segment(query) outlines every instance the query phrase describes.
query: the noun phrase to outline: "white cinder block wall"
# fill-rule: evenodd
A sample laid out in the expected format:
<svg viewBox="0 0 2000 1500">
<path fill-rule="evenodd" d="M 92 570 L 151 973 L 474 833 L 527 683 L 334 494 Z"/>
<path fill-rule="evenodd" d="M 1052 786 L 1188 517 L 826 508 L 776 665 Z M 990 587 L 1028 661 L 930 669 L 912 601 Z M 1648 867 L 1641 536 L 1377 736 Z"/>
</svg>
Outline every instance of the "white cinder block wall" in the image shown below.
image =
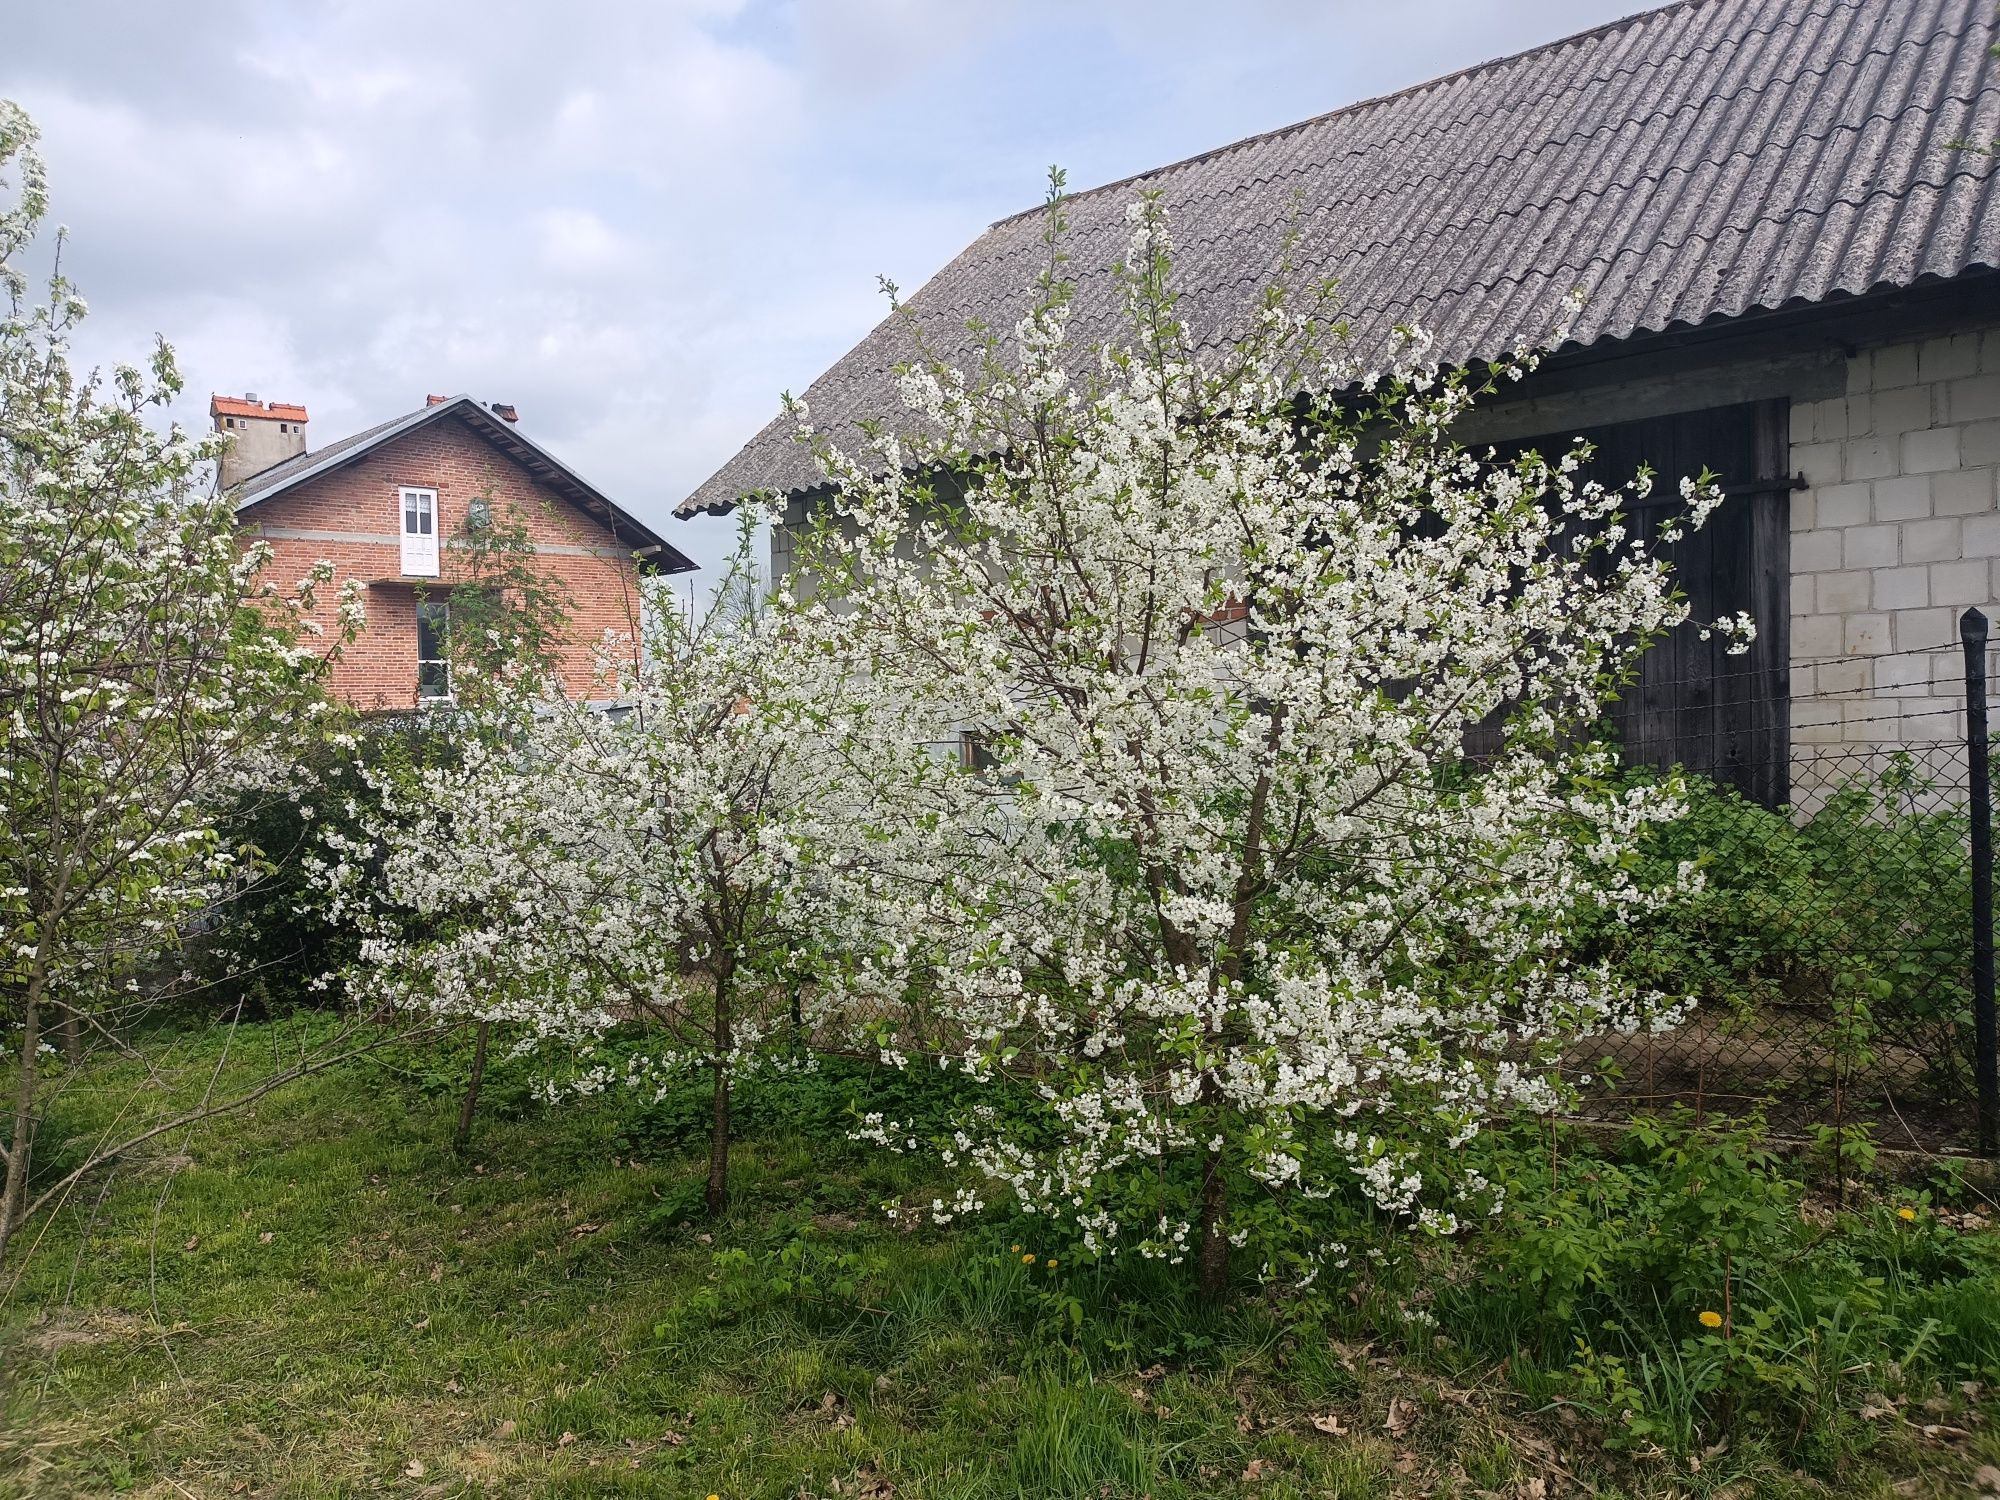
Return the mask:
<svg viewBox="0 0 2000 1500">
<path fill-rule="evenodd" d="M 1959 616 L 1971 604 L 1995 616 L 1996 574 L 2000 574 L 2000 328 L 1865 350 L 1848 359 L 1846 395 L 1791 405 L 1791 466 L 1811 487 L 1791 495 L 1791 599 L 1792 733 L 1795 765 L 1843 746 L 1944 741 L 1963 735 Z"/>
</svg>

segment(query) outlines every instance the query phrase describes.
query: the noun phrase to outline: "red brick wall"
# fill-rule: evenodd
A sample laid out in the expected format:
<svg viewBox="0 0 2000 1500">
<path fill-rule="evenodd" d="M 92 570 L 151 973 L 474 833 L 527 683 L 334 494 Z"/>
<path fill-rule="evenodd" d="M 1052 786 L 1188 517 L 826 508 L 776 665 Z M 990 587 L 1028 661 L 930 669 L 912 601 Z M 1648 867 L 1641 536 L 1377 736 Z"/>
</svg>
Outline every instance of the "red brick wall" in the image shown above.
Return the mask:
<svg viewBox="0 0 2000 1500">
<path fill-rule="evenodd" d="M 496 522 L 519 513 L 537 546 L 617 547 L 625 555 L 633 544 L 537 482 L 528 472 L 455 418 L 447 418 L 384 445 L 355 463 L 305 482 L 245 513 L 244 541 L 265 540 L 274 555 L 265 576 L 286 591 L 321 558 L 334 563 L 336 580 L 320 594 L 319 617 L 331 633 L 339 587 L 349 577 L 363 580 L 368 623 L 333 670 L 334 693 L 364 711 L 409 708 L 417 701 L 416 586 L 401 575 L 399 490 L 405 486 L 436 490 L 441 577 L 428 581 L 431 599 L 445 599 L 455 571 L 449 539 L 463 527 L 472 499 L 489 497 Z M 565 689 L 574 697 L 606 697 L 608 690 L 595 673 L 595 649 L 607 630 L 634 637 L 639 603 L 631 556 L 603 557 L 548 552 L 537 560 L 546 575 L 561 580 L 574 600 L 569 643 L 561 658 Z M 271 530 L 379 535 L 379 542 L 270 536 Z"/>
</svg>

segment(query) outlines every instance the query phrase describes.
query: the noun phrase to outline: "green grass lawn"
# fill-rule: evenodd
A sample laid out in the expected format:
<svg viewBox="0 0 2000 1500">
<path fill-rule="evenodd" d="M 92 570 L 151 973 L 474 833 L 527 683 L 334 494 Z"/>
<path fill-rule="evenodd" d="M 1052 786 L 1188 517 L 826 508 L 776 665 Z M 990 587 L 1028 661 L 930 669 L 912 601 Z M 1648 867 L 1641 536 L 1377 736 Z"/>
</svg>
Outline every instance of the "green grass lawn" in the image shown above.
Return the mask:
<svg viewBox="0 0 2000 1500">
<path fill-rule="evenodd" d="M 1251 1293 L 1223 1314 L 1205 1316 L 1170 1283 L 1024 1264 L 1015 1231 L 898 1231 L 878 1210 L 883 1198 L 924 1187 L 906 1165 L 852 1148 L 837 1131 L 748 1107 L 731 1212 L 711 1225 L 688 1212 L 701 1150 L 608 1104 L 540 1110 L 500 1068 L 471 1149 L 452 1152 L 451 1069 L 407 1058 L 320 1075 L 83 1186 L 58 1216 L 32 1226 L 0 1289 L 0 1496 L 768 1496 L 1307 1496 L 1636 1494 L 1964 1495 L 2000 1453 L 1972 1395 L 1874 1420 L 1867 1448 L 1828 1480 L 1807 1479 L 1752 1441 L 1727 1446 L 1698 1467 L 1606 1451 L 1597 1425 L 1525 1394 L 1497 1362 L 1458 1350 L 1447 1335 L 1395 1335 L 1364 1277 L 1316 1318 L 1282 1318 Z M 147 1048 L 154 1084 L 131 1062 L 98 1067 L 70 1096 L 46 1136 L 52 1156 L 123 1111 L 130 1117 L 206 1088 L 217 1057 L 214 1035 L 179 1035 Z M 286 1044 L 285 1023 L 241 1031 L 223 1077 L 249 1078 Z"/>
</svg>

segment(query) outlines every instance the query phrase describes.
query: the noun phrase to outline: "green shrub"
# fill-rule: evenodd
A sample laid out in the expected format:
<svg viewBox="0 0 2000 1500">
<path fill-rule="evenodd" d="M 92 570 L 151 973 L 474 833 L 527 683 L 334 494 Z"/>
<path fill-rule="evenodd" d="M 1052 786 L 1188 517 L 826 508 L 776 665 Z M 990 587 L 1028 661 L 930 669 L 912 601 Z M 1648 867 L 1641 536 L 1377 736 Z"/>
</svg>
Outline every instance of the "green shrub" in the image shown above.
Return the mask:
<svg viewBox="0 0 2000 1500">
<path fill-rule="evenodd" d="M 2000 1245 L 1990 1232 L 1967 1232 L 1934 1211 L 1922 1194 L 1837 1213 L 1808 1209 L 1805 1188 L 1763 1139 L 1760 1125 L 1705 1130 L 1685 1115 L 1636 1122 L 1605 1150 L 1563 1127 L 1518 1127 L 1484 1143 L 1484 1172 L 1508 1185 L 1508 1207 L 1471 1246 L 1471 1266 L 1437 1298 L 1439 1323 L 1493 1358 L 1514 1357 L 1517 1378 L 1536 1394 L 1581 1408 L 1603 1422 L 1614 1444 L 1686 1454 L 1738 1431 L 1755 1434 L 1794 1462 L 1825 1469 L 1868 1440 L 1858 1412 L 1871 1392 L 1926 1394 L 1941 1383 L 1995 1379 L 2000 1338 Z"/>
</svg>

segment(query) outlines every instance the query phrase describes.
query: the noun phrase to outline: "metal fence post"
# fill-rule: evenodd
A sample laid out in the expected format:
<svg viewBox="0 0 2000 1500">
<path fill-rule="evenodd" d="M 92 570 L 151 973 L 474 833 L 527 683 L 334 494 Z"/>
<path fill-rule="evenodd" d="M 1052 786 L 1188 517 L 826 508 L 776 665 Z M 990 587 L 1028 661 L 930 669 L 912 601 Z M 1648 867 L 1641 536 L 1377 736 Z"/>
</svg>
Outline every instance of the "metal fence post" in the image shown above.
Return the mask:
<svg viewBox="0 0 2000 1500">
<path fill-rule="evenodd" d="M 1960 630 L 1965 656 L 1966 719 L 1971 833 L 1971 877 L 1972 965 L 1979 1150 L 1985 1156 L 2000 1154 L 2000 1035 L 1996 1034 L 1992 866 L 1992 814 L 1989 776 L 1986 665 L 1988 618 L 1977 608 L 1968 608 L 1961 617 Z"/>
</svg>

